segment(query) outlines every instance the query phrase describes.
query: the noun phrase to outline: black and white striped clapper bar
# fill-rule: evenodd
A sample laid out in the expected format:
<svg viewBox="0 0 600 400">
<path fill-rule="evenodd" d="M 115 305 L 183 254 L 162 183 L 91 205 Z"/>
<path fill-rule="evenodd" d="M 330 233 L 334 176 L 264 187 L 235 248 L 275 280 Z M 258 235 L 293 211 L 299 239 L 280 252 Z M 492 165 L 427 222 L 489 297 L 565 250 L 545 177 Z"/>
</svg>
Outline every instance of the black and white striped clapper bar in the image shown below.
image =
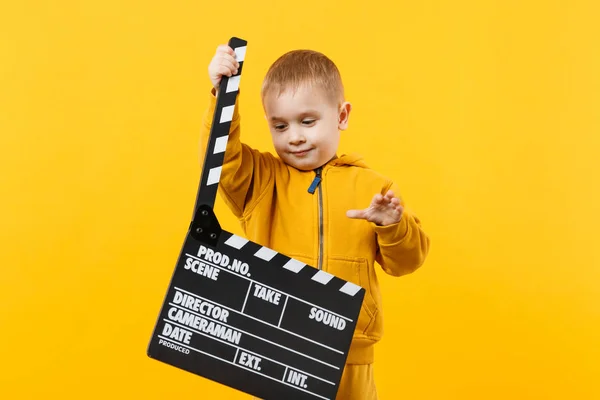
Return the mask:
<svg viewBox="0 0 600 400">
<path fill-rule="evenodd" d="M 266 400 L 335 399 L 365 292 L 363 288 L 222 229 L 213 211 L 214 204 L 246 50 L 247 41 L 233 37 L 228 44 L 235 50 L 240 67 L 236 76 L 224 77 L 220 85 L 215 112 L 193 216 L 153 332 L 148 348 L 148 357 Z"/>
</svg>

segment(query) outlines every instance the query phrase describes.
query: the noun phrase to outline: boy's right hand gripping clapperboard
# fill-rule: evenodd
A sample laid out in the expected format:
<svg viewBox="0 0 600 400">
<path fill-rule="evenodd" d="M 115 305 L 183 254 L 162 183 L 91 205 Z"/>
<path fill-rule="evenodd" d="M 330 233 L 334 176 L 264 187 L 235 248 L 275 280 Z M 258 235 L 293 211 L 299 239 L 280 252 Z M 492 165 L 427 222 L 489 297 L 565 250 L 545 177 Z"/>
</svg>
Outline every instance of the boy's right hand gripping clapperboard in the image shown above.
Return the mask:
<svg viewBox="0 0 600 400">
<path fill-rule="evenodd" d="M 228 44 L 234 49 L 240 67 L 237 75 L 223 78 L 220 85 L 214 117 L 193 217 L 173 274 L 148 347 L 149 357 L 266 400 L 277 399 L 300 400 L 335 399 L 365 292 L 363 288 L 222 229 L 213 211 L 222 165 L 238 91 L 247 41 L 233 37 Z"/>
</svg>

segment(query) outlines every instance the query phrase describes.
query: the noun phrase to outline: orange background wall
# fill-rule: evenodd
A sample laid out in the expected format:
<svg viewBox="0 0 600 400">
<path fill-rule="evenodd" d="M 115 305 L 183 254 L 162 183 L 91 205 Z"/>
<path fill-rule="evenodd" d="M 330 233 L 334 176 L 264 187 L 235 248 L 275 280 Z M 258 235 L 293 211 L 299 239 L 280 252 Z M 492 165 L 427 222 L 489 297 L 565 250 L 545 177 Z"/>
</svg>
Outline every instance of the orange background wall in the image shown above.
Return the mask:
<svg viewBox="0 0 600 400">
<path fill-rule="evenodd" d="M 284 51 L 302 47 L 324 51 L 340 65 L 354 109 L 349 130 L 344 133 L 342 152 L 361 151 L 371 166 L 397 180 L 409 205 L 418 213 L 433 241 L 427 265 L 411 276 L 397 279 L 381 275 L 387 319 L 386 335 L 377 352 L 376 376 L 382 399 L 599 399 L 600 395 L 600 265 L 599 249 L 600 55 L 600 8 L 594 0 L 546 1 L 322 1 L 119 1 L 83 2 L 62 0 L 2 2 L 0 11 L 0 399 L 162 399 L 167 398 L 244 399 L 248 396 L 147 358 L 146 348 L 191 215 L 200 171 L 197 135 L 210 84 L 205 70 L 217 45 L 236 35 L 249 41 L 241 95 L 245 139 L 261 149 L 272 149 L 259 98 L 260 82 L 270 63 Z M 224 227 L 239 233 L 239 227 L 220 201 L 216 204 Z"/>
</svg>

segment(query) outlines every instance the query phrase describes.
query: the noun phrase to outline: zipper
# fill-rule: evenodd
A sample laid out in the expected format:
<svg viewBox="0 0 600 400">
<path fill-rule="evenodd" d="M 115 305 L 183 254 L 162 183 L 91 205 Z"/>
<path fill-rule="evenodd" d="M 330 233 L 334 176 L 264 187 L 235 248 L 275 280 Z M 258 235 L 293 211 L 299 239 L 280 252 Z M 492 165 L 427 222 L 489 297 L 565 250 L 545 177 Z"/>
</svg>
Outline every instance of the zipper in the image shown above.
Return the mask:
<svg viewBox="0 0 600 400">
<path fill-rule="evenodd" d="M 319 226 L 319 246 L 318 265 L 318 269 L 322 270 L 323 251 L 323 204 L 322 187 L 320 184 L 322 180 L 321 172 L 323 168 L 319 167 L 316 171 L 316 174 L 308 190 L 309 193 L 314 194 L 316 189 L 318 188 L 318 204 Z"/>
</svg>

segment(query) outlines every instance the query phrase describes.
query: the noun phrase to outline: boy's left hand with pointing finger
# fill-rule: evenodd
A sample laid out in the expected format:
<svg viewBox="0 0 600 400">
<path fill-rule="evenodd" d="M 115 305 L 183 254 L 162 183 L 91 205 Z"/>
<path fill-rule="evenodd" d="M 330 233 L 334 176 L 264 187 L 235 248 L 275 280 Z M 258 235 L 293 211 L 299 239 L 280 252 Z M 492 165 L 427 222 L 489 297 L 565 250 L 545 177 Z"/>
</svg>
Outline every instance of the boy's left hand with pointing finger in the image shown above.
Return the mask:
<svg viewBox="0 0 600 400">
<path fill-rule="evenodd" d="M 385 195 L 377 194 L 373 197 L 372 201 L 368 208 L 361 210 L 348 210 L 346 214 L 348 218 L 359 219 L 364 219 L 377 225 L 384 226 L 394 224 L 399 222 L 402 216 L 404 210 L 400 203 L 400 201 L 390 189 Z"/>
</svg>

